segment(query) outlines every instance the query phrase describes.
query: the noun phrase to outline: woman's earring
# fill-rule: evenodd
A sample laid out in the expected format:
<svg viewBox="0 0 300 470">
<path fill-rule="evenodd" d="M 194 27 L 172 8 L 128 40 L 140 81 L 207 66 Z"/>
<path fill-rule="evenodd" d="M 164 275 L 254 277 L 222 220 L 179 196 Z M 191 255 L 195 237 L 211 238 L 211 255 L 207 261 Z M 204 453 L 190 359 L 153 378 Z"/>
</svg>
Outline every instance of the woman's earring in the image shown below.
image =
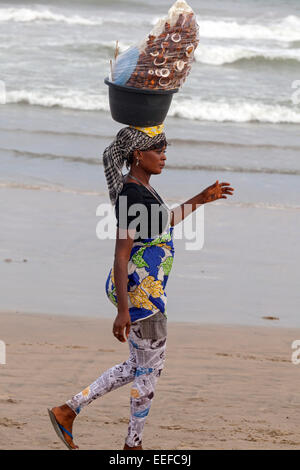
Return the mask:
<svg viewBox="0 0 300 470">
<path fill-rule="evenodd" d="M 137 159 L 136 166 L 140 165 L 139 164 L 139 159 Z"/>
</svg>

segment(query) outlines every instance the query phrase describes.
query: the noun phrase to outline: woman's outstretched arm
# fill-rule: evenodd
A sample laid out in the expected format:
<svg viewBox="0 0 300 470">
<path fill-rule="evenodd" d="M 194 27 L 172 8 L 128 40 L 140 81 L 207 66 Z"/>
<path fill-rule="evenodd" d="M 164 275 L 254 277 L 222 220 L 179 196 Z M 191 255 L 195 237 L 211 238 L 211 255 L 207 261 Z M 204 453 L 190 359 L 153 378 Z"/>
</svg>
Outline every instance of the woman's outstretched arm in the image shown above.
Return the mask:
<svg viewBox="0 0 300 470">
<path fill-rule="evenodd" d="M 171 212 L 171 218 L 170 225 L 173 226 L 183 221 L 185 218 L 199 207 L 204 204 L 223 198 L 227 199 L 227 195 L 233 195 L 234 188 L 230 187 L 230 183 L 224 182 L 221 183 L 217 180 L 214 184 L 208 187 L 198 194 L 182 204 L 175 208 Z"/>
</svg>

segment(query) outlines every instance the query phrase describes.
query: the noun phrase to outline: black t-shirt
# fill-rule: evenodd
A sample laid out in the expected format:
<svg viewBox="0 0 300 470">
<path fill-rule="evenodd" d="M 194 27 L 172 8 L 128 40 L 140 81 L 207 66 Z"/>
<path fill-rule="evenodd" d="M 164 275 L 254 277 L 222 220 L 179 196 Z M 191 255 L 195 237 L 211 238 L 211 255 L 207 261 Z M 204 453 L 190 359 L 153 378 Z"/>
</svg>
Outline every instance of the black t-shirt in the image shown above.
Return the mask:
<svg viewBox="0 0 300 470">
<path fill-rule="evenodd" d="M 163 201 L 160 196 L 156 193 L 161 203 L 156 199 L 146 187 L 132 182 L 124 183 L 122 190 L 117 199 L 115 206 L 115 213 L 117 220 L 117 227 L 126 229 L 131 228 L 136 228 L 136 231 L 134 241 L 140 241 L 146 238 L 154 238 L 162 234 L 168 227 L 168 210 L 162 205 Z M 133 206 L 136 204 L 141 204 L 142 206 Z M 121 201 L 121 196 L 127 196 L 122 199 Z"/>
</svg>

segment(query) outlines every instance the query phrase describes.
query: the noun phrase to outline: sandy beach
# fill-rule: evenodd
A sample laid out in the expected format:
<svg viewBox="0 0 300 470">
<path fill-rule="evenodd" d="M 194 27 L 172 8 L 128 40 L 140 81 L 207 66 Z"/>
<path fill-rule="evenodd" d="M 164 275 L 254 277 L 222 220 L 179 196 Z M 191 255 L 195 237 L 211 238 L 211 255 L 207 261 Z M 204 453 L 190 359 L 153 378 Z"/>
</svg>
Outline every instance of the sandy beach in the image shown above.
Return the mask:
<svg viewBox="0 0 300 470">
<path fill-rule="evenodd" d="M 164 125 L 168 142 L 166 167 L 160 175 L 152 175 L 151 184 L 170 208 L 182 204 L 216 182 L 228 182 L 235 190 L 234 196 L 204 205 L 202 219 L 188 216 L 183 224 L 175 226 L 175 257 L 167 288 L 168 337 L 166 362 L 142 438 L 144 449 L 297 449 L 300 445 L 299 407 L 300 365 L 292 364 L 292 343 L 300 338 L 300 260 L 299 135 L 300 112 L 299 93 L 300 63 L 300 0 L 247 2 L 212 1 L 207 4 L 188 0 L 198 19 L 201 37 L 189 79 L 174 97 Z M 66 449 L 53 431 L 46 409 L 58 406 L 88 386 L 107 369 L 128 359 L 128 343 L 120 344 L 111 333 L 116 310 L 105 294 L 105 283 L 114 259 L 116 221 L 109 197 L 102 156 L 124 124 L 112 120 L 107 86 L 104 82 L 118 43 L 121 53 L 146 38 L 159 17 L 164 18 L 173 0 L 72 0 L 39 2 L 0 2 L 0 53 L 2 66 L 0 80 L 0 449 Z M 74 422 L 74 441 L 82 449 L 123 449 L 129 418 L 130 385 L 124 386 L 86 406 Z M 97 229 L 108 213 L 113 231 L 100 238 Z M 6 342 L 7 364 L 1 364 L 1 342 Z M 202 239 L 197 249 L 189 246 Z"/>
<path fill-rule="evenodd" d="M 300 329 L 279 328 L 274 322 L 260 327 L 169 322 L 168 333 L 167 359 L 144 431 L 144 449 L 296 449 L 300 444 L 299 417 L 299 367 L 291 362 L 291 342 L 300 338 Z M 56 436 L 49 420 L 46 409 L 61 404 L 88 385 L 111 366 L 128 358 L 128 345 L 117 342 L 111 334 L 112 319 L 101 319 L 2 312 L 0 316 L 0 337 L 6 344 L 7 356 L 6 365 L 0 365 L 0 435 L 1 449 L 64 449 L 63 445 Z M 126 435 L 129 416 L 129 384 L 100 398 L 82 410 L 74 425 L 75 442 L 83 449 L 121 449 Z"/>
</svg>

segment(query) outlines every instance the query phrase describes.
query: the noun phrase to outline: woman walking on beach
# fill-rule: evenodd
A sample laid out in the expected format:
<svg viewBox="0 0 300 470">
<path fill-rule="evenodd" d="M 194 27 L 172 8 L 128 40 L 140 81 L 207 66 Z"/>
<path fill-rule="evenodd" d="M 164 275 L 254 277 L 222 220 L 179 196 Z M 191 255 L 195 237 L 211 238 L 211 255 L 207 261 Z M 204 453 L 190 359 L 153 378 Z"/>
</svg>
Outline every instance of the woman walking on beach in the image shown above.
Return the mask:
<svg viewBox="0 0 300 470">
<path fill-rule="evenodd" d="M 72 429 L 74 420 L 83 407 L 110 391 L 132 382 L 130 403 L 131 413 L 127 436 L 123 450 L 142 450 L 142 434 L 155 392 L 155 388 L 164 366 L 167 336 L 167 300 L 165 289 L 174 258 L 173 228 L 200 205 L 232 195 L 234 190 L 229 183 L 221 183 L 217 181 L 200 193 L 174 209 L 170 210 L 149 183 L 151 175 L 161 174 L 166 160 L 165 152 L 168 143 L 162 126 L 147 128 L 126 127 L 119 131 L 114 141 L 104 152 L 103 161 L 110 199 L 115 208 L 117 223 L 117 232 L 114 263 L 106 282 L 106 293 L 118 310 L 113 326 L 113 335 L 121 342 L 129 342 L 129 357 L 126 361 L 107 370 L 89 386 L 62 405 L 48 410 L 53 425 L 57 433 L 70 450 L 78 448 L 73 442 Z M 122 169 L 125 162 L 129 172 L 124 178 Z"/>
</svg>

